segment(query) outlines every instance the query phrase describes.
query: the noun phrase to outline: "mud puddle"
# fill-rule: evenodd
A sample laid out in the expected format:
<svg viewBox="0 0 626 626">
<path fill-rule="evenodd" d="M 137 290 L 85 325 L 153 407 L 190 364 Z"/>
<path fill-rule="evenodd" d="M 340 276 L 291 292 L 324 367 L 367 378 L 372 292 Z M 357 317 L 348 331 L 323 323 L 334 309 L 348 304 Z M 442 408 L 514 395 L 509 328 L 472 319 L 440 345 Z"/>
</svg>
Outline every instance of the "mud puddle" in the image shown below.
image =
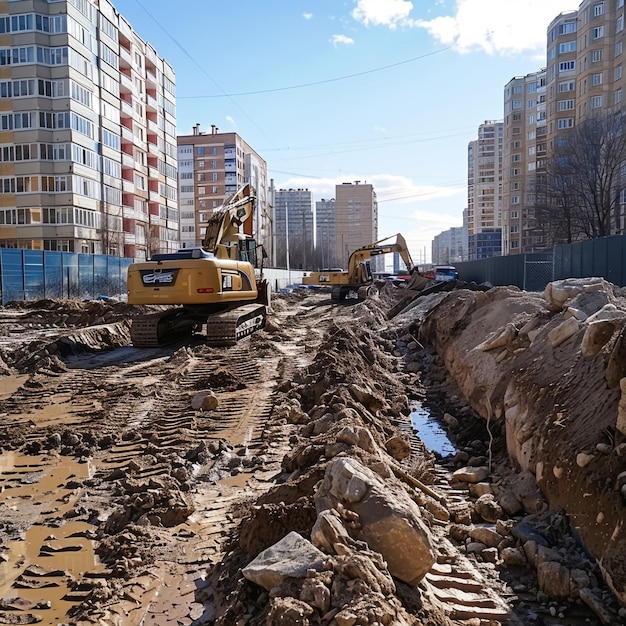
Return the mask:
<svg viewBox="0 0 626 626">
<path fill-rule="evenodd" d="M 27 375 L 11 375 L 13 376 L 8 376 L 0 380 L 0 400 L 4 400 L 12 396 L 17 390 L 21 388 L 24 383 L 30 377 Z"/>
<path fill-rule="evenodd" d="M 82 494 L 81 484 L 90 474 L 90 465 L 65 457 L 33 457 L 14 452 L 4 452 L 0 458 L 0 487 L 3 497 L 0 507 L 0 524 L 3 546 L 0 561 L 0 599 L 5 609 L 2 613 L 1 623 L 23 623 L 58 624 L 64 622 L 66 614 L 77 600 L 73 598 L 75 583 L 85 575 L 95 576 L 106 568 L 98 562 L 90 537 L 94 527 L 85 522 L 68 519 Z"/>
<path fill-rule="evenodd" d="M 445 457 L 455 454 L 457 450 L 454 445 L 448 437 L 446 432 L 431 415 L 429 410 L 423 406 L 421 402 L 417 401 L 412 403 L 411 408 L 410 418 L 412 426 L 416 433 L 428 449 L 441 457 Z"/>
</svg>

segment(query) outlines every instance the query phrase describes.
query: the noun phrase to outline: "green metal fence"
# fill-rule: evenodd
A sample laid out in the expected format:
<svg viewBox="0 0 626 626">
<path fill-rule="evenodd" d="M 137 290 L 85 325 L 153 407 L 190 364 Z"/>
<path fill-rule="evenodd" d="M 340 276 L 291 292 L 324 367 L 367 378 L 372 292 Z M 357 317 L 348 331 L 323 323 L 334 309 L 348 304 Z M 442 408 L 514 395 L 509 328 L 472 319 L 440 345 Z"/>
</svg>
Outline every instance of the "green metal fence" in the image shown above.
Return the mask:
<svg viewBox="0 0 626 626">
<path fill-rule="evenodd" d="M 513 285 L 529 291 L 542 291 L 549 281 L 571 278 L 601 277 L 618 286 L 626 286 L 626 235 L 615 235 L 556 247 L 550 251 L 485 259 L 456 264 L 460 279 L 470 282 L 487 283 L 496 286 Z"/>
</svg>

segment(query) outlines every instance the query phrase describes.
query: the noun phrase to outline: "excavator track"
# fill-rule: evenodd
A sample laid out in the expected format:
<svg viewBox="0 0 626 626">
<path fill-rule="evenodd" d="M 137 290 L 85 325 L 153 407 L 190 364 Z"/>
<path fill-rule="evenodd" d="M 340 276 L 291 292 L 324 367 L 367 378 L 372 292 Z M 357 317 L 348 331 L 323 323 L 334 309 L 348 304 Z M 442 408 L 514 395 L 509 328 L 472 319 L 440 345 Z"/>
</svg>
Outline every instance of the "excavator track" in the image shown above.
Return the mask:
<svg viewBox="0 0 626 626">
<path fill-rule="evenodd" d="M 224 312 L 201 315 L 197 313 L 192 313 L 182 308 L 141 316 L 133 319 L 131 326 L 131 339 L 133 346 L 138 348 L 159 347 L 174 343 L 182 339 L 189 338 L 195 328 L 206 325 L 206 340 L 209 345 L 220 346 L 234 345 L 238 340 L 264 327 L 266 316 L 266 305 L 251 303 Z"/>
<path fill-rule="evenodd" d="M 160 347 L 190 336 L 193 329 L 197 322 L 188 317 L 184 309 L 174 309 L 137 317 L 132 320 L 130 333 L 133 346 L 138 348 L 153 347 Z"/>
<path fill-rule="evenodd" d="M 232 345 L 242 338 L 264 327 L 266 318 L 266 306 L 253 303 L 239 307 L 229 311 L 213 315 L 208 318 L 206 322 L 207 329 L 206 334 L 206 340 L 210 345 L 223 346 Z"/>
</svg>

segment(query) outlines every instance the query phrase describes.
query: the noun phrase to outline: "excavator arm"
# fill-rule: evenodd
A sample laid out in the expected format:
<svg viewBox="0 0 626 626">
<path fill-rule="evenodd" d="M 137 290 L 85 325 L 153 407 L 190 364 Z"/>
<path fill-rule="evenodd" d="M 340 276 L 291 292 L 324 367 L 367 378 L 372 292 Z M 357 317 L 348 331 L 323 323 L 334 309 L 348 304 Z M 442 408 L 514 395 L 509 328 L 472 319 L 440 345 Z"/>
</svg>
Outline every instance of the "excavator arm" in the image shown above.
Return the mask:
<svg viewBox="0 0 626 626">
<path fill-rule="evenodd" d="M 394 243 L 384 243 L 392 238 L 389 237 L 367 245 L 354 251 L 349 258 L 348 273 L 349 281 L 355 284 L 359 284 L 362 279 L 363 273 L 361 266 L 372 257 L 393 252 L 397 252 L 402 259 L 410 273 L 415 269 L 404 237 L 398 232 Z"/>
<path fill-rule="evenodd" d="M 256 198 L 249 182 L 227 198 L 222 206 L 213 213 L 209 220 L 201 246 L 207 251 L 217 255 L 220 245 L 235 242 L 242 238 L 241 228 L 243 224 L 243 235 L 252 236 L 252 219 Z"/>
</svg>

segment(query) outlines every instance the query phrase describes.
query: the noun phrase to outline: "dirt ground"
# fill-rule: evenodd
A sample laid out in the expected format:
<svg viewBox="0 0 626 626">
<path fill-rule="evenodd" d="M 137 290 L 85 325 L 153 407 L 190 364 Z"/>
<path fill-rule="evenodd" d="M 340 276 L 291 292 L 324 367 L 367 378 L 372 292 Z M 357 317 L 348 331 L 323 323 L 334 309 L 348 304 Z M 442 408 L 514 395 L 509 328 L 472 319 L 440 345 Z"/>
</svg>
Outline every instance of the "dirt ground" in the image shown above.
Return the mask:
<svg viewBox="0 0 626 626">
<path fill-rule="evenodd" d="M 334 304 L 327 292 L 302 289 L 275 295 L 267 327 L 231 347 L 208 347 L 199 335 L 186 343 L 158 349 L 135 349 L 130 342 L 130 320 L 149 309 L 118 302 L 15 302 L 0 309 L 0 624 L 154 625 L 373 625 L 621 624 L 626 618 L 587 535 L 579 533 L 549 479 L 543 492 L 536 486 L 536 465 L 509 456 L 503 397 L 505 383 L 481 362 L 474 379 L 465 372 L 474 362 L 461 357 L 508 322 L 482 317 L 470 348 L 456 314 L 470 299 L 475 312 L 477 287 L 412 299 L 404 288 L 385 285 L 378 297 L 362 303 Z M 388 537 L 377 551 L 366 541 L 366 517 L 341 504 L 332 509 L 335 541 L 327 544 L 322 565 L 265 587 L 242 574 L 256 558 L 293 532 L 319 546 L 320 490 L 333 462 L 344 458 L 368 470 L 398 500 L 406 498 L 415 506 L 436 558 L 422 579 L 410 583 L 392 573 L 394 558 L 409 548 Z M 444 454 L 427 447 L 413 418 L 426 414 L 449 447 Z M 528 396 L 534 398 L 532 353 L 520 353 Z M 562 399 L 580 402 L 585 393 L 580 377 L 569 380 Z M 623 521 L 623 508 L 613 503 L 603 516 Z M 555 320 L 555 315 L 538 307 L 523 315 Z M 606 454 L 613 481 L 619 471 L 619 457 Z M 620 394 L 613 389 L 602 402 L 618 404 Z M 456 321 L 445 332 L 439 327 L 445 319 Z M 578 453 L 585 447 L 573 434 Z"/>
</svg>

